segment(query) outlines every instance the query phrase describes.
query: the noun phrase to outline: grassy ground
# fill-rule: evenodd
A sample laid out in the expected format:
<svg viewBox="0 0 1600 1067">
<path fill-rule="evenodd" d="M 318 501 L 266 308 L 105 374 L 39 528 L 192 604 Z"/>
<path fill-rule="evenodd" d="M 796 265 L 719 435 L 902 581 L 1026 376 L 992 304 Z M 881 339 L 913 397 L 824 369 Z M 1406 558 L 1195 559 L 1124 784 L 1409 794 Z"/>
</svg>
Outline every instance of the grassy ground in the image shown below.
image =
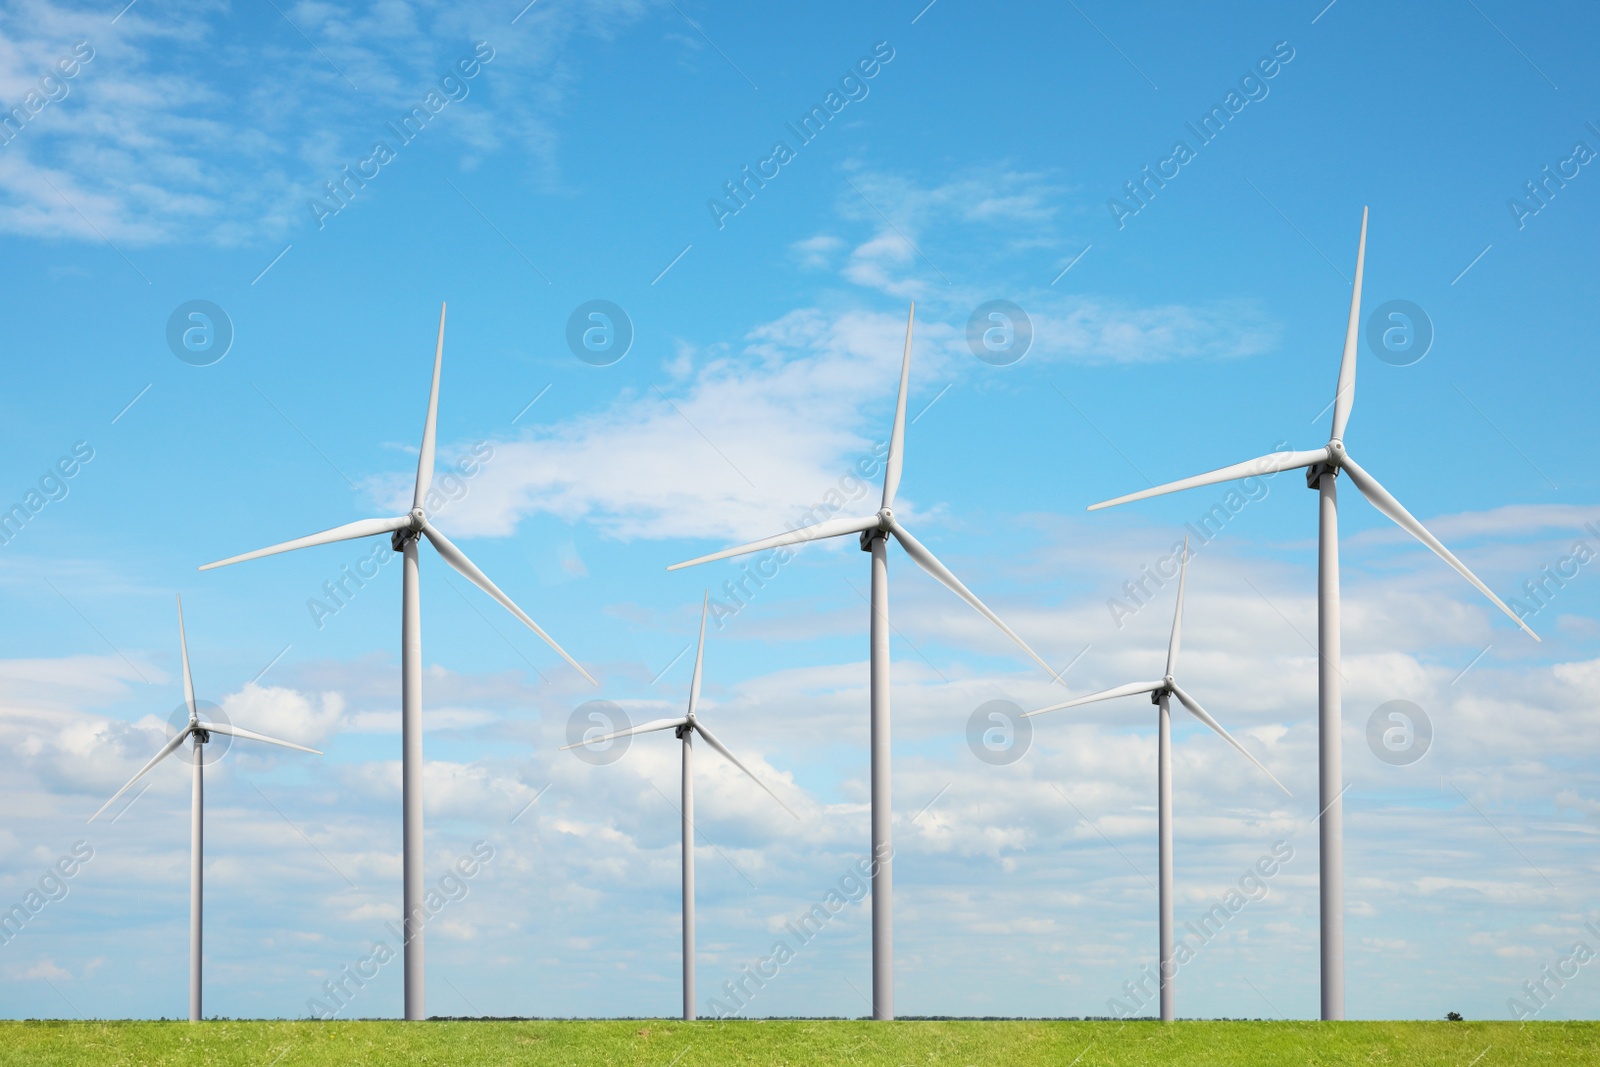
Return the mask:
<svg viewBox="0 0 1600 1067">
<path fill-rule="evenodd" d="M 642 1067 L 697 1067 L 701 1065 L 911 1064 L 1100 1065 L 1325 1065 L 1493 1067 L 1515 1064 L 1600 1064 L 1600 1023 L 1466 1023 L 1372 1022 L 1327 1024 L 1290 1022 L 1181 1022 L 1167 1027 L 1151 1022 L 957 1021 L 901 1021 L 885 1024 L 843 1021 L 698 1022 L 644 1021 L 431 1022 L 415 1024 L 375 1021 L 333 1022 L 0 1022 L 0 1064 L 26 1064 L 30 1067 L 192 1064 L 285 1067 L 372 1064 L 636 1064 Z"/>
</svg>

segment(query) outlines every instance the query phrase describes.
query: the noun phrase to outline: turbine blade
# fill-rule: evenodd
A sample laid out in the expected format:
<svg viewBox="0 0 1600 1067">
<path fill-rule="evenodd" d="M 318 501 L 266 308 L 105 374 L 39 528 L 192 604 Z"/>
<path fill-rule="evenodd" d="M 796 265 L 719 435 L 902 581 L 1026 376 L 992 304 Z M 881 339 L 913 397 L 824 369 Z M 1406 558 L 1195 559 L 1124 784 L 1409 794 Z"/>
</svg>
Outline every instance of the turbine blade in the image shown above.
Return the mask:
<svg viewBox="0 0 1600 1067">
<path fill-rule="evenodd" d="M 1202 474 L 1157 486 L 1091 505 L 1087 510 L 1092 511 L 1182 490 L 1307 466 L 1328 459 L 1326 448 L 1314 450 L 1280 452 L 1235 464 Z"/>
<path fill-rule="evenodd" d="M 896 411 L 887 458 L 882 507 L 887 508 L 892 507 L 901 477 L 903 466 L 903 453 L 910 359 L 915 305 L 912 301 L 908 315 Z"/>
<path fill-rule="evenodd" d="M 910 557 L 923 569 L 959 596 L 998 627 L 1055 679 L 1058 675 L 1031 647 L 991 610 L 983 603 L 897 521 L 890 519 L 890 529 Z"/>
<path fill-rule="evenodd" d="M 181 598 L 180 593 L 177 598 L 178 617 L 180 628 L 180 643 L 182 663 L 184 693 L 191 724 L 196 721 L 198 714 L 187 649 Z"/>
<path fill-rule="evenodd" d="M 156 765 L 174 752 L 191 733 L 192 727 L 185 727 L 181 732 L 163 746 L 161 750 L 146 764 L 93 815 L 87 821 L 92 822 L 135 784 L 141 778 Z"/>
<path fill-rule="evenodd" d="M 491 596 L 541 638 L 588 681 L 598 687 L 599 683 L 504 593 L 451 542 L 431 524 L 424 524 L 423 533 L 446 562 L 470 581 Z"/>
<path fill-rule="evenodd" d="M 441 370 L 446 304 L 442 302 L 429 402 L 419 457 L 418 472 L 415 487 L 413 508 L 421 507 L 430 488 L 435 464 L 437 411 Z"/>
<path fill-rule="evenodd" d="M 560 750 L 564 751 L 592 744 L 598 744 L 626 736 L 675 728 L 687 724 L 689 720 L 683 716 L 678 718 L 655 720 L 608 734 L 562 746 Z"/>
<path fill-rule="evenodd" d="M 1471 571 L 1369 474 L 1346 454 L 1339 464 L 1363 495 L 1380 511 L 1430 549 L 1471 583 L 1520 627 L 1537 641 L 1542 639 Z"/>
<path fill-rule="evenodd" d="M 393 532 L 411 526 L 411 519 L 408 515 L 394 518 L 362 520 L 318 533 L 203 565 L 198 569 L 203 571 L 275 554 L 313 546 Z"/>
<path fill-rule="evenodd" d="M 1085 704 L 1127 696 L 1154 692 L 1164 687 L 1164 680 L 1132 683 L 1073 699 L 1031 712 L 1025 713 L 1024 717 L 1029 717 Z"/>
<path fill-rule="evenodd" d="M 197 723 L 198 728 L 202 730 L 286 747 L 313 754 L 322 755 L 321 751 L 294 743 L 274 738 L 233 725 L 214 723 Z"/>
<path fill-rule="evenodd" d="M 692 679 L 691 690 L 688 707 L 688 717 L 692 719 L 696 709 L 701 689 L 705 635 L 705 626 L 710 592 L 706 591 L 703 601 L 702 613 L 696 658 Z"/>
<path fill-rule="evenodd" d="M 877 515 L 856 519 L 833 519 L 766 538 L 744 545 L 727 549 L 687 561 L 670 565 L 667 569 L 671 571 L 722 559 L 776 547 L 857 533 L 877 527 L 881 522 Z"/>
<path fill-rule="evenodd" d="M 1368 209 L 1364 206 L 1347 328 L 1337 385 L 1330 440 L 1342 440 L 1354 401 L 1365 246 L 1367 230 Z"/>
<path fill-rule="evenodd" d="M 1257 758 L 1246 749 L 1195 701 L 1178 686 L 1172 685 L 1172 691 L 1174 696 L 1197 718 L 1212 729 L 1254 764 L 1288 795 L 1293 795 Z"/>
<path fill-rule="evenodd" d="M 1186 534 L 1180 572 L 1180 582 L 1176 602 L 1174 618 L 1169 644 L 1165 675 L 1169 677 L 1173 675 L 1181 641 L 1181 633 L 1188 554 L 1188 537 Z"/>
<path fill-rule="evenodd" d="M 771 796 L 787 812 L 796 819 L 800 818 L 781 798 L 747 767 L 741 762 L 712 734 L 697 720 L 693 727 L 711 746 L 743 772 Z"/>
</svg>

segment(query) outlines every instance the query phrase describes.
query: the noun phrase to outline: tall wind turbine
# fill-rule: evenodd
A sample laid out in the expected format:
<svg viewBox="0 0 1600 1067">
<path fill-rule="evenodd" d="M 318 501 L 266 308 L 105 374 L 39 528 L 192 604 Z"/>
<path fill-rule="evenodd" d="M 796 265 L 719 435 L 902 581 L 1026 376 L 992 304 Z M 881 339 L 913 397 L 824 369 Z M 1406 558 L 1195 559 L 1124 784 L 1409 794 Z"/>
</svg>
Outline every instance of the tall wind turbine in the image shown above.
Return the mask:
<svg viewBox="0 0 1600 1067">
<path fill-rule="evenodd" d="M 190 671 L 180 594 L 178 604 L 184 694 L 189 716 L 188 724 L 173 738 L 87 821 L 92 822 L 155 766 L 178 749 L 186 739 L 193 738 L 192 755 L 190 961 L 189 1016 L 191 1022 L 201 1021 L 202 1014 L 203 854 L 203 747 L 214 733 L 268 743 L 321 755 L 320 751 L 253 732 L 233 725 L 200 720 Z"/>
<path fill-rule="evenodd" d="M 1114 698 L 1149 693 L 1158 710 L 1158 724 L 1159 960 L 1160 1011 L 1162 1022 L 1174 1021 L 1173 965 L 1173 872 L 1172 849 L 1170 721 L 1169 698 L 1175 696 L 1182 705 L 1258 767 L 1288 795 L 1287 788 L 1176 683 L 1175 672 L 1180 643 L 1188 551 L 1186 538 L 1164 676 L 1159 680 L 1132 683 L 1081 697 L 1028 713 L 1026 717 Z"/>
<path fill-rule="evenodd" d="M 418 539 L 426 538 L 445 562 L 496 600 L 548 644 L 589 682 L 599 684 L 427 519 L 424 504 L 433 480 L 437 415 L 446 306 L 442 304 L 430 394 L 411 511 L 404 516 L 363 520 L 204 565 L 201 571 L 297 549 L 388 533 L 393 549 L 404 557 L 401 635 L 403 780 L 403 892 L 405 941 L 404 958 L 404 1008 L 406 1020 L 425 1020 L 423 929 L 425 915 L 424 898 L 423 775 L 421 701 L 422 668 L 420 622 Z"/>
<path fill-rule="evenodd" d="M 914 302 L 908 315 L 896 411 L 887 457 L 881 508 L 873 515 L 861 518 L 829 520 L 670 566 L 671 570 L 758 551 L 827 538 L 859 534 L 861 550 L 871 553 L 870 707 L 872 886 L 873 1016 L 884 1021 L 893 1018 L 892 862 L 890 763 L 890 666 L 887 573 L 887 544 L 891 535 L 917 564 L 996 625 L 1054 678 L 1057 673 L 903 527 L 891 510 L 902 475 L 906 408 L 914 313 Z"/>
<path fill-rule="evenodd" d="M 1319 819 L 1321 940 L 1321 1018 L 1331 1021 L 1344 1018 L 1343 889 L 1340 649 L 1340 611 L 1336 479 L 1341 470 L 1371 504 L 1449 564 L 1536 641 L 1539 636 L 1348 454 L 1343 440 L 1354 399 L 1367 214 L 1364 207 L 1348 321 L 1334 401 L 1331 437 L 1322 449 L 1275 453 L 1089 506 L 1091 511 L 1170 492 L 1305 467 L 1307 486 L 1320 491 L 1318 601 L 1319 660 Z"/>
<path fill-rule="evenodd" d="M 590 738 L 563 747 L 562 751 L 590 744 L 597 744 L 630 735 L 673 729 L 682 743 L 681 788 L 682 975 L 683 1019 L 690 1022 L 696 1018 L 694 883 L 694 815 L 692 761 L 692 735 L 697 731 L 708 744 L 754 781 L 795 818 L 800 818 L 775 793 L 729 751 L 697 718 L 696 713 L 701 687 L 708 592 L 703 601 L 698 647 L 686 715 L 680 718 L 660 719 L 598 737 Z"/>
</svg>

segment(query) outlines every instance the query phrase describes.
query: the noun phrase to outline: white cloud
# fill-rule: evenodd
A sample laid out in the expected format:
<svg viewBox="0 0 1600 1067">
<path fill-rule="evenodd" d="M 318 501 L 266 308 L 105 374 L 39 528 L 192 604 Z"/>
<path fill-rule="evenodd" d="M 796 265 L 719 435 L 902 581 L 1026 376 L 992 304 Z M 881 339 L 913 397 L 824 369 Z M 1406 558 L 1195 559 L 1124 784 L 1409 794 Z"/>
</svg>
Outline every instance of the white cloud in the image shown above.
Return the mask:
<svg viewBox="0 0 1600 1067">
<path fill-rule="evenodd" d="M 251 682 L 239 691 L 224 698 L 221 705 L 232 724 L 300 744 L 313 745 L 337 730 L 345 713 L 345 701 L 339 693 L 320 693 L 314 699 L 293 690 L 272 686 L 263 687 Z"/>
<path fill-rule="evenodd" d="M 66 982 L 72 979 L 71 973 L 48 958 L 42 958 L 35 964 L 24 971 L 22 977 L 28 979 Z"/>
<path fill-rule="evenodd" d="M 1045 298 L 1025 307 L 1033 320 L 1037 357 L 1092 364 L 1157 362 L 1182 359 L 1235 359 L 1264 354 L 1276 346 L 1280 330 L 1249 302 L 1227 301 L 1198 306 L 1135 307 L 1124 303 L 1091 298 Z"/>
<path fill-rule="evenodd" d="M 754 537 L 780 532 L 844 482 L 865 514 L 874 510 L 865 487 L 852 480 L 852 464 L 871 453 L 873 439 L 859 432 L 868 411 L 881 416 L 887 437 L 905 321 L 897 316 L 856 311 L 829 317 L 817 311 L 798 311 L 750 332 L 740 353 L 714 353 L 683 386 L 622 396 L 606 411 L 569 420 L 514 441 L 494 443 L 495 458 L 474 481 L 469 495 L 453 508 L 446 525 L 454 535 L 507 535 L 522 515 L 543 511 L 569 522 L 586 520 L 612 537 Z M 919 357 L 923 374 L 938 373 L 942 331 L 932 331 Z M 395 500 L 405 493 L 397 480 Z"/>
<path fill-rule="evenodd" d="M 552 170 L 555 140 L 548 117 L 560 110 L 575 76 L 562 51 L 575 36 L 610 34 L 645 13 L 636 0 L 619 0 L 576 7 L 537 5 L 513 26 L 466 8 L 387 5 L 365 10 L 328 3 L 294 3 L 244 24 L 213 0 L 166 5 L 157 13 L 137 3 L 113 23 L 104 10 L 30 0 L 0 14 L 0 101 L 13 108 L 77 41 L 87 41 L 94 55 L 66 85 L 68 95 L 41 108 L 0 151 L 0 231 L 136 247 L 189 239 L 232 246 L 307 231 L 316 220 L 305 204 L 344 168 L 368 157 L 380 137 L 398 151 L 400 167 L 409 151 L 384 125 L 411 110 L 483 39 L 496 55 L 466 87 L 467 96 L 447 104 L 419 135 L 431 144 L 454 144 L 467 170 L 482 156 L 514 147 Z M 499 99 L 519 101 L 507 114 L 490 112 L 489 80 Z M 371 189 L 355 191 L 356 202 L 382 188 L 382 168 Z M 175 51 L 187 57 L 181 66 L 167 62 Z"/>
<path fill-rule="evenodd" d="M 791 243 L 790 249 L 798 263 L 805 269 L 817 270 L 824 269 L 831 265 L 833 254 L 845 244 L 840 238 L 825 233 Z"/>
<path fill-rule="evenodd" d="M 104 703 L 126 695 L 133 681 L 163 683 L 167 676 L 146 662 L 141 670 L 118 655 L 94 656 L 82 655 L 54 659 L 24 659 L 0 660 L 0 690 L 16 698 L 50 707 L 74 707 L 86 703 Z"/>
<path fill-rule="evenodd" d="M 971 708 L 999 693 L 1027 706 L 1061 691 L 1025 668 L 970 670 L 939 649 L 974 644 L 987 625 L 939 587 L 905 582 L 902 619 L 938 670 L 902 650 L 895 667 L 897 892 L 903 955 L 941 961 L 941 970 L 977 976 L 1014 1011 L 1095 1013 L 1148 958 L 1154 909 L 1154 709 L 1131 699 L 1036 720 L 1033 750 L 1013 767 L 986 767 L 966 754 L 963 733 Z M 1524 956 L 1505 947 L 1560 941 L 1561 915 L 1585 908 L 1571 831 L 1545 818 L 1556 778 L 1569 783 L 1555 805 L 1592 813 L 1596 791 L 1581 772 L 1555 771 L 1548 754 L 1563 750 L 1581 769 L 1600 721 L 1589 697 L 1600 666 L 1587 657 L 1533 667 L 1482 662 L 1462 687 L 1448 684 L 1455 668 L 1419 651 L 1464 640 L 1461 617 L 1425 610 L 1431 592 L 1356 586 L 1347 595 L 1346 736 L 1349 949 L 1352 971 L 1419 958 L 1492 975 Z M 543 1011 L 643 1010 L 672 992 L 670 920 L 676 911 L 678 746 L 668 733 L 638 738 L 621 762 L 598 768 L 559 752 L 566 714 L 555 704 L 525 756 L 491 745 L 435 756 L 426 767 L 431 867 L 441 871 L 476 836 L 493 842 L 498 858 L 433 932 L 429 956 L 447 969 L 468 956 L 510 990 L 529 943 L 570 977 L 570 988 L 542 995 Z M 1216 737 L 1179 716 L 1175 744 L 1180 917 L 1209 908 L 1276 839 L 1290 841 L 1296 856 L 1196 963 L 1184 1000 L 1202 1012 L 1230 995 L 1207 976 L 1247 971 L 1292 987 L 1302 965 L 1315 974 L 1315 661 L 1282 620 L 1314 628 L 1314 603 L 1302 573 L 1252 577 L 1277 608 L 1234 583 L 1248 560 L 1214 548 L 1190 576 L 1184 683 L 1297 792 L 1288 802 Z M 704 980 L 712 985 L 771 943 L 771 925 L 805 910 L 866 846 L 865 666 L 831 662 L 708 685 L 703 714 L 722 739 L 804 817 L 798 824 L 705 746 L 696 761 Z M 275 938 L 272 1012 L 294 1014 L 324 972 L 357 955 L 397 912 L 399 764 L 389 754 L 344 754 L 292 766 L 305 785 L 261 784 L 283 815 L 262 805 L 238 764 L 211 779 L 212 882 L 243 908 L 271 899 L 295 900 L 292 917 L 260 912 L 251 928 Z M 177 779 L 96 841 L 95 876 L 164 902 L 164 919 L 108 917 L 124 944 L 160 959 L 180 951 L 186 826 Z M 1022 612 L 1013 622 L 1072 648 L 1096 644 L 1069 679 L 1073 693 L 1147 673 L 1163 659 L 1171 590 L 1117 633 L 1092 599 Z M 311 686 L 247 687 L 224 703 L 255 727 L 307 738 L 339 729 L 383 689 L 384 662 L 306 667 Z M 866 909 L 857 905 L 807 951 L 810 963 L 772 984 L 763 1012 L 835 1011 L 828 986 L 862 965 Z M 1420 768 L 1390 768 L 1364 753 L 1362 712 L 1399 689 L 1426 704 L 1436 723 L 1435 751 Z M 120 952 L 92 979 L 69 955 L 74 929 L 95 930 L 96 884 L 84 880 L 52 915 L 51 958 L 98 999 L 127 974 Z M 742 637 L 769 625 L 830 634 L 838 621 L 799 601 L 777 599 L 739 621 Z M 4 799 L 13 808 L 48 811 L 56 794 L 84 788 L 41 777 L 38 757 L 22 758 Z M 439 674 L 444 708 L 478 709 L 509 684 L 503 677 Z M 1463 923 L 1495 922 L 1503 937 L 1469 944 L 1418 917 L 1444 905 Z M 7 750 L 21 754 L 48 724 L 9 709 L 0 721 Z M 1472 807 L 1437 788 L 1442 769 L 1558 886 L 1552 890 Z M 948 985 L 916 994 L 930 1009 L 978 1010 L 979 1001 Z M 1122 533 L 1077 564 L 1095 573 L 1130 550 Z M 85 714 L 78 757 L 113 738 L 112 724 Z M 155 720 L 125 730 L 132 761 L 161 735 Z M 1407 612 L 1427 622 L 1397 648 L 1387 616 Z M 24 880 L 55 855 L 0 853 Z M 628 702 L 635 719 L 678 708 L 676 696 Z M 1503 928 L 1507 906 L 1551 930 Z M 49 667 L 0 664 L 0 677 L 37 677 Z M 45 815 L 29 836 L 74 833 Z M 504 965 L 480 958 L 483 944 L 505 946 Z M 1398 602 L 1382 613 L 1363 607 L 1373 597 Z M 471 727 L 487 738 L 503 726 L 491 720 Z M 1072 945 L 1071 983 L 1057 977 Z"/>
<path fill-rule="evenodd" d="M 937 317 L 956 319 L 1000 294 L 1022 307 L 1033 323 L 1034 343 L 1026 358 L 1094 364 L 1244 358 L 1274 350 L 1282 331 L 1253 301 L 1223 300 L 1200 305 L 1143 306 L 1106 296 L 1072 295 L 1046 285 L 1046 263 L 1040 261 L 1038 279 L 1013 282 L 1009 291 L 998 294 L 968 285 L 973 254 L 995 257 L 985 273 L 1003 278 L 1034 258 L 1040 248 L 1061 249 L 1066 241 L 1055 219 L 1064 190 L 1041 175 L 994 168 L 927 187 L 895 174 L 854 172 L 840 202 L 841 223 L 871 236 L 856 238 L 838 271 L 850 284 L 902 299 L 914 299 Z M 819 234 L 790 246 L 807 269 L 831 266 L 845 241 L 831 234 Z M 944 247 L 963 247 L 966 270 L 954 281 L 940 268 Z M 1083 242 L 1075 239 L 1067 259 L 1083 250 Z"/>
<path fill-rule="evenodd" d="M 899 313 L 802 309 L 751 330 L 736 350 L 720 347 L 705 352 L 677 384 L 624 393 L 601 412 L 576 416 L 509 441 L 493 441 L 494 456 L 440 523 L 453 536 L 507 536 L 523 516 L 543 512 L 570 523 L 584 521 L 618 539 L 688 537 L 749 540 L 837 514 L 871 513 L 874 496 L 852 469 L 889 435 L 905 321 Z M 1262 350 L 1271 331 L 1235 308 L 1165 308 L 1138 310 L 1090 299 L 1063 297 L 1039 304 L 1035 327 L 1038 358 L 1087 362 L 1244 357 Z M 921 311 L 915 334 L 911 412 L 932 399 L 923 383 L 959 378 L 977 364 L 965 347 L 965 324 Z M 413 476 L 405 471 L 370 482 L 381 508 L 406 510 Z M 911 477 L 897 506 L 904 515 L 916 515 L 917 483 Z M 873 481 L 881 480 L 881 464 L 872 463 Z"/>
</svg>

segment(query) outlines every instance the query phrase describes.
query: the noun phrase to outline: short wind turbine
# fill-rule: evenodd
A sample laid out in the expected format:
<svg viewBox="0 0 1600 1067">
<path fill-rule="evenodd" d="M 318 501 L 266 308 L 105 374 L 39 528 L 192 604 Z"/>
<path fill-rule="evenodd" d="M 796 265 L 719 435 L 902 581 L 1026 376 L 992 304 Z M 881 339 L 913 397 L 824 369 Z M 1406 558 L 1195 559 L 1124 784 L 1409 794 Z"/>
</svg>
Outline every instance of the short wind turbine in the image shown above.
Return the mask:
<svg viewBox="0 0 1600 1067">
<path fill-rule="evenodd" d="M 1319 662 L 1319 818 L 1321 943 L 1321 1017 L 1325 1020 L 1344 1019 L 1343 892 L 1340 633 L 1340 609 L 1336 479 L 1341 470 L 1372 505 L 1449 564 L 1534 639 L 1540 639 L 1509 607 L 1348 454 L 1343 440 L 1354 399 L 1367 214 L 1364 207 L 1348 321 L 1334 401 L 1331 436 L 1324 448 L 1276 453 L 1091 505 L 1090 511 L 1185 489 L 1305 467 L 1307 487 L 1319 490 L 1318 604 Z"/>
<path fill-rule="evenodd" d="M 545 641 L 588 681 L 598 683 L 428 520 L 424 507 L 434 472 L 437 415 L 446 306 L 442 304 L 429 400 L 411 511 L 404 516 L 363 520 L 204 565 L 202 571 L 292 550 L 388 533 L 394 550 L 403 554 L 402 645 L 403 842 L 404 966 L 404 1010 L 406 1020 L 425 1019 L 423 925 L 425 916 L 424 897 L 423 775 L 421 702 L 422 674 L 418 556 L 418 540 L 425 537 L 449 565 L 488 594 Z"/>
<path fill-rule="evenodd" d="M 697 731 L 708 744 L 754 781 L 795 818 L 800 818 L 775 793 L 729 751 L 696 716 L 701 687 L 708 592 L 703 604 L 697 653 L 686 715 L 679 718 L 659 719 L 601 736 L 563 746 L 562 751 L 591 744 L 598 744 L 631 735 L 673 729 L 682 743 L 681 792 L 682 948 L 682 991 L 684 1020 L 691 1021 L 696 1018 L 694 883 L 694 815 L 692 761 L 692 735 Z"/>
<path fill-rule="evenodd" d="M 1158 723 L 1159 961 L 1160 1012 L 1162 1021 L 1171 1023 L 1175 1019 L 1173 981 L 1173 882 L 1171 792 L 1171 755 L 1169 698 L 1175 696 L 1182 705 L 1258 767 L 1288 795 L 1288 789 L 1175 682 L 1175 672 L 1180 643 L 1188 551 L 1186 538 L 1164 677 L 1153 681 L 1132 683 L 1081 697 L 1028 713 L 1028 717 L 1104 700 L 1147 693 L 1158 708 Z"/>
<path fill-rule="evenodd" d="M 193 738 L 192 756 L 190 960 L 189 1017 L 193 1023 L 202 1019 L 203 847 L 203 759 L 202 746 L 209 742 L 211 733 L 215 733 L 278 745 L 320 755 L 318 750 L 259 734 L 233 725 L 200 720 L 189 666 L 180 595 L 178 609 L 184 693 L 189 715 L 188 724 L 173 738 L 87 821 L 92 822 L 155 766 L 178 749 L 186 739 Z"/>
<path fill-rule="evenodd" d="M 1058 677 L 1048 664 L 903 527 L 892 510 L 902 473 L 905 424 L 914 309 L 914 302 L 908 315 L 896 410 L 887 458 L 881 507 L 873 516 L 830 520 L 670 566 L 672 570 L 776 547 L 859 533 L 861 550 L 871 553 L 870 646 L 870 739 L 871 785 L 873 1018 L 881 1020 L 893 1019 L 892 850 L 890 767 L 890 666 L 887 574 L 887 544 L 891 535 L 917 564 L 997 626 L 1053 677 Z"/>
</svg>

